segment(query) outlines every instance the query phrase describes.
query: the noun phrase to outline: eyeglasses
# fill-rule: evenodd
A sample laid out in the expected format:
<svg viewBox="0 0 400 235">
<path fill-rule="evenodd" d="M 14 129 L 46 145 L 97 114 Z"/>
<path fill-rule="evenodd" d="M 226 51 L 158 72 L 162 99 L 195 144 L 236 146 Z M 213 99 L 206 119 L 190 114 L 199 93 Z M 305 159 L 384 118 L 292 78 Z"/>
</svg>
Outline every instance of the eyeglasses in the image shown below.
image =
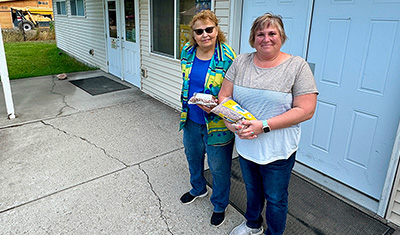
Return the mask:
<svg viewBox="0 0 400 235">
<path fill-rule="evenodd" d="M 216 27 L 214 26 L 212 27 L 208 27 L 204 29 L 193 29 L 194 32 L 198 35 L 202 35 L 204 31 L 207 33 L 212 33 L 214 28 Z"/>
</svg>

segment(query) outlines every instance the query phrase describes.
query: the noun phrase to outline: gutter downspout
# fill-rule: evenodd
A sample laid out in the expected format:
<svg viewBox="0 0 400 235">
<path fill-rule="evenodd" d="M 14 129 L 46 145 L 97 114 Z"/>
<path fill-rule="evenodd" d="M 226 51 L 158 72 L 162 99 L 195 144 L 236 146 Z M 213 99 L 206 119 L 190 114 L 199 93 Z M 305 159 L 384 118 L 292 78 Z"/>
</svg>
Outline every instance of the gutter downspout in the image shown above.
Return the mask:
<svg viewBox="0 0 400 235">
<path fill-rule="evenodd" d="M 14 106 L 13 102 L 11 89 L 10 85 L 9 78 L 8 70 L 6 60 L 4 46 L 1 28 L 1 24 L 0 26 L 0 76 L 4 92 L 6 107 L 8 115 L 8 119 L 14 119 L 15 117 Z"/>
</svg>

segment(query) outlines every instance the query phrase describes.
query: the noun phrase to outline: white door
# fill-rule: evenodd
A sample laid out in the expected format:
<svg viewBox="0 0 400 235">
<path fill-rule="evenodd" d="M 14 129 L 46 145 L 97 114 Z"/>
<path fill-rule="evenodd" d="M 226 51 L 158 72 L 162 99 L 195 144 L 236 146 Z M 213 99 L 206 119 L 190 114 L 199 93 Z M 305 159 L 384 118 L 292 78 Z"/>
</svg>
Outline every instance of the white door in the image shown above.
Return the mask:
<svg viewBox="0 0 400 235">
<path fill-rule="evenodd" d="M 241 34 L 240 49 L 240 53 L 252 52 L 254 50 L 248 42 L 252 23 L 257 17 L 262 15 L 267 12 L 272 12 L 270 13 L 281 15 L 284 23 L 285 31 L 288 37 L 288 39 L 282 48 L 282 51 L 305 58 L 306 52 L 306 46 L 311 15 L 312 0 L 301 0 L 295 1 L 279 0 L 281 1 L 273 0 L 243 0 L 243 10 Z"/>
<path fill-rule="evenodd" d="M 307 61 L 315 64 L 315 76 L 320 93 L 315 116 L 311 122 L 307 122 L 302 125 L 302 139 L 297 160 L 346 185 L 378 201 L 381 197 L 390 159 L 400 115 L 399 103 L 400 99 L 400 72 L 399 68 L 400 60 L 400 0 L 380 1 L 346 1 L 332 0 L 330 1 L 315 1 Z"/>
<path fill-rule="evenodd" d="M 122 35 L 121 39 L 122 45 L 123 71 L 123 79 L 132 84 L 140 88 L 141 87 L 140 72 L 140 58 L 139 43 L 138 26 L 139 18 L 138 20 L 139 12 L 138 1 L 132 0 L 123 0 L 123 5 L 122 9 L 124 9 L 123 15 L 122 28 Z"/>
<path fill-rule="evenodd" d="M 119 18 L 120 13 L 120 9 L 118 1 L 112 0 L 106 1 L 106 8 L 107 26 L 108 30 L 107 35 L 107 44 L 108 60 L 109 72 L 114 75 L 121 78 L 122 76 L 121 70 L 122 66 L 121 57 L 121 47 L 120 34 L 120 30 L 117 30 L 121 27 L 120 16 Z"/>
</svg>

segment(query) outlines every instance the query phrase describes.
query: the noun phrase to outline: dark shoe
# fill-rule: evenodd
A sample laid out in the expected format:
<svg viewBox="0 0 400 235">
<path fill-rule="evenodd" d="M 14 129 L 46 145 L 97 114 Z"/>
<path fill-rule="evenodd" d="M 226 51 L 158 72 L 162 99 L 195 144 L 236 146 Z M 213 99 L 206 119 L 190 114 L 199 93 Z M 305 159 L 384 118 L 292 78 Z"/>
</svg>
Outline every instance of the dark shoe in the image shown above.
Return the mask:
<svg viewBox="0 0 400 235">
<path fill-rule="evenodd" d="M 218 227 L 224 223 L 225 219 L 225 212 L 213 212 L 210 223 L 211 223 L 212 226 L 217 227 Z"/>
<path fill-rule="evenodd" d="M 189 204 L 193 202 L 194 201 L 199 197 L 201 198 L 207 196 L 208 192 L 207 190 L 205 193 L 200 195 L 196 196 L 191 195 L 190 192 L 185 193 L 180 199 L 181 203 L 185 204 Z"/>
</svg>

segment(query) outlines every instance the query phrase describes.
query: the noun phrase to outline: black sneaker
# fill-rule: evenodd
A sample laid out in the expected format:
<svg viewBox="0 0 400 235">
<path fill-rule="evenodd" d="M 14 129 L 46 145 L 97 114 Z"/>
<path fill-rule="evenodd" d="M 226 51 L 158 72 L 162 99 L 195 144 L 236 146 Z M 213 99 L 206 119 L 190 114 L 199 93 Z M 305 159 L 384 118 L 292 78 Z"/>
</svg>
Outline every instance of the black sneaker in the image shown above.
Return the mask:
<svg viewBox="0 0 400 235">
<path fill-rule="evenodd" d="M 210 223 L 211 223 L 212 226 L 217 227 L 218 227 L 224 223 L 225 219 L 225 212 L 213 212 Z"/>
<path fill-rule="evenodd" d="M 189 204 L 193 202 L 194 201 L 199 197 L 201 198 L 207 196 L 208 192 L 207 190 L 205 193 L 200 195 L 196 196 L 191 195 L 190 192 L 185 193 L 180 199 L 181 203 L 185 204 Z"/>
</svg>

